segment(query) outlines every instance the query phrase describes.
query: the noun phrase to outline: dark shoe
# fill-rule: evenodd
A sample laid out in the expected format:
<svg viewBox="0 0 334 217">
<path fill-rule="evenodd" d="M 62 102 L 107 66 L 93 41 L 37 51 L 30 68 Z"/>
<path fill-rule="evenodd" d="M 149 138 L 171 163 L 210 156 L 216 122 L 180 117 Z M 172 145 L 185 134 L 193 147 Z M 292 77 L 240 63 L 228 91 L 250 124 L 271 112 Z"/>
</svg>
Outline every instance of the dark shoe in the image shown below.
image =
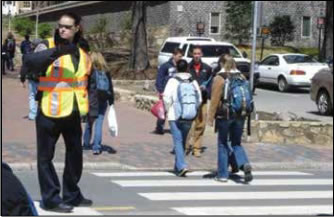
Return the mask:
<svg viewBox="0 0 334 217">
<path fill-rule="evenodd" d="M 73 210 L 73 206 L 63 203 L 58 204 L 56 207 L 51 208 L 47 207 L 41 207 L 44 209 L 48 211 L 56 212 L 65 213 L 69 213 Z"/>
<path fill-rule="evenodd" d="M 170 154 L 175 155 L 175 151 L 174 148 L 171 152 L 170 150 Z"/>
<path fill-rule="evenodd" d="M 232 168 L 231 173 L 231 174 L 235 174 L 239 172 L 239 169 L 237 168 Z"/>
<path fill-rule="evenodd" d="M 158 130 L 153 131 L 154 134 L 160 135 L 164 135 L 164 131 Z"/>
<path fill-rule="evenodd" d="M 189 172 L 190 171 L 186 168 L 183 169 L 176 175 L 180 177 L 184 177 L 187 175 L 185 174 Z"/>
<path fill-rule="evenodd" d="M 252 169 L 252 168 L 250 164 L 245 164 L 243 167 L 244 175 L 245 173 L 244 179 L 246 183 L 247 181 L 247 183 L 252 181 L 253 180 L 252 171 L 251 173 Z"/>
<path fill-rule="evenodd" d="M 93 202 L 93 201 L 89 199 L 84 198 L 77 204 L 73 204 L 73 206 L 78 207 L 88 207 L 92 206 Z"/>
</svg>

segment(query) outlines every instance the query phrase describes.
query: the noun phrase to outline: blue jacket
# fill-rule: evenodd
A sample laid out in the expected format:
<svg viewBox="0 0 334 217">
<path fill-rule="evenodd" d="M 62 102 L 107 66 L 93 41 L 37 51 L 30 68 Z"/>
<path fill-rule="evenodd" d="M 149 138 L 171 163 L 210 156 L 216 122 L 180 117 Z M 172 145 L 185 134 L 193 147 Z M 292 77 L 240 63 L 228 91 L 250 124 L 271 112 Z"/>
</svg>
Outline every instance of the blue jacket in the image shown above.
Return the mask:
<svg viewBox="0 0 334 217">
<path fill-rule="evenodd" d="M 163 93 L 168 81 L 173 75 L 176 71 L 176 68 L 173 62 L 173 61 L 172 57 L 169 61 L 161 65 L 159 69 L 158 68 L 158 73 L 156 81 L 156 88 L 159 93 Z"/>
</svg>

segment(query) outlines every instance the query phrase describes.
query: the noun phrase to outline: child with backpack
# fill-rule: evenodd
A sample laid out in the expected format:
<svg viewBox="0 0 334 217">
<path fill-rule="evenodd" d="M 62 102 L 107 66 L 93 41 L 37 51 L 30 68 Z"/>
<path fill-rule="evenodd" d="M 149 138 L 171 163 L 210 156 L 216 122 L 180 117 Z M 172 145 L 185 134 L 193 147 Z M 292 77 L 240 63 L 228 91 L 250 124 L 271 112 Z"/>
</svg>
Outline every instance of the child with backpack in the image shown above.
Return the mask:
<svg viewBox="0 0 334 217">
<path fill-rule="evenodd" d="M 213 126 L 214 118 L 216 122 L 216 131 L 218 131 L 218 167 L 217 176 L 214 180 L 221 182 L 227 182 L 229 177 L 228 168 L 230 151 L 232 159 L 231 159 L 238 169 L 243 170 L 245 174 L 244 181 L 249 183 L 253 178 L 251 171 L 252 169 L 245 151 L 241 145 L 241 141 L 246 117 L 253 111 L 253 100 L 248 81 L 246 79 L 236 68 L 236 63 L 232 57 L 229 56 L 225 58 L 225 62 L 220 72 L 218 72 L 214 79 L 212 88 L 211 103 L 209 114 L 209 125 Z M 230 138 L 233 151 L 229 150 L 228 143 Z"/>
<path fill-rule="evenodd" d="M 174 169 L 177 176 L 184 177 L 188 171 L 187 165 L 184 158 L 185 154 L 185 146 L 188 134 L 191 128 L 193 120 L 195 120 L 198 114 L 199 106 L 200 108 L 202 98 L 200 89 L 198 84 L 196 80 L 192 79 L 192 74 L 186 73 L 188 65 L 185 60 L 180 60 L 177 64 L 177 72 L 168 82 L 165 89 L 163 94 L 163 98 L 167 114 L 172 135 L 174 144 L 175 156 L 175 164 Z"/>
<path fill-rule="evenodd" d="M 92 130 L 95 122 L 94 140 L 92 148 L 94 155 L 98 155 L 102 153 L 102 135 L 103 123 L 106 111 L 109 103 L 110 106 L 114 104 L 114 94 L 111 76 L 108 72 L 108 68 L 105 60 L 101 53 L 97 52 L 92 52 L 91 57 L 92 65 L 93 69 L 89 79 L 89 112 L 88 116 L 83 141 L 84 139 L 83 149 L 88 150 L 91 148 L 90 143 L 92 135 Z"/>
</svg>

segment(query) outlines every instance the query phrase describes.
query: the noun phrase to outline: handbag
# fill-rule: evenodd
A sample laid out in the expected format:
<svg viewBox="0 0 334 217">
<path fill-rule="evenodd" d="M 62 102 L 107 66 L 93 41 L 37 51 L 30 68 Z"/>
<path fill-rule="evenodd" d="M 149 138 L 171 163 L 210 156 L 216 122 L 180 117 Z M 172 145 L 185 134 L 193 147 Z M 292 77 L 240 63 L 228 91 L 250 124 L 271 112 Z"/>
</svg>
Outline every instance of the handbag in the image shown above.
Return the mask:
<svg viewBox="0 0 334 217">
<path fill-rule="evenodd" d="M 165 115 L 165 110 L 164 106 L 163 101 L 161 98 L 151 109 L 151 113 L 156 117 L 161 120 L 165 120 L 166 116 Z"/>
<path fill-rule="evenodd" d="M 116 114 L 115 110 L 114 105 L 111 105 L 108 112 L 108 123 L 109 131 L 112 137 L 117 137 L 118 135 L 118 126 L 117 121 Z"/>
</svg>

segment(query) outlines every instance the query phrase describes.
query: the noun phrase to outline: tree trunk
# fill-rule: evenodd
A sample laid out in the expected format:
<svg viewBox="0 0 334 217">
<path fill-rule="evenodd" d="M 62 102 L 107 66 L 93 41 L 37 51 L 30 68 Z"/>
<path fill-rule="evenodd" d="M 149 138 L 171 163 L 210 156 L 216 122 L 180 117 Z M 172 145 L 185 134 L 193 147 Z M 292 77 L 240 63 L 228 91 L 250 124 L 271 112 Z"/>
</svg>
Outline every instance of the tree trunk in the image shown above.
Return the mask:
<svg viewBox="0 0 334 217">
<path fill-rule="evenodd" d="M 129 65 L 129 69 L 131 69 L 137 71 L 142 71 L 146 69 L 150 66 L 148 54 L 147 42 L 146 23 L 146 6 L 144 1 L 133 1 L 132 16 L 132 46 L 130 60 Z"/>
<path fill-rule="evenodd" d="M 325 33 L 322 50 L 322 58 L 329 58 L 329 57 L 333 58 L 333 2 L 331 1 L 327 1 L 326 10 L 326 18 Z"/>
</svg>

